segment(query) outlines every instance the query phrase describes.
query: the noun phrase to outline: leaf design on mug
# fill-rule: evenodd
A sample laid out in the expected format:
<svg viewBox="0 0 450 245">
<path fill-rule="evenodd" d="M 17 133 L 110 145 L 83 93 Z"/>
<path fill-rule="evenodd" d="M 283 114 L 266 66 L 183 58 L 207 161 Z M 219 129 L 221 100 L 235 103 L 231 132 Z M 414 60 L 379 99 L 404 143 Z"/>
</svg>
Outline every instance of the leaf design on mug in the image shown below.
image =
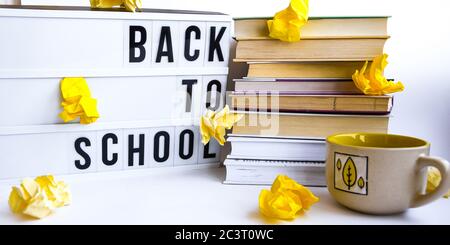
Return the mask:
<svg viewBox="0 0 450 245">
<path fill-rule="evenodd" d="M 342 173 L 343 181 L 348 188 L 349 191 L 353 185 L 354 186 L 356 182 L 357 176 L 357 170 L 353 160 L 351 157 L 349 157 L 344 165 Z"/>
<path fill-rule="evenodd" d="M 363 178 L 361 176 L 358 180 L 358 185 L 361 189 L 364 188 L 365 184 L 365 182 Z"/>
<path fill-rule="evenodd" d="M 338 158 L 336 165 L 338 170 L 341 170 L 342 166 L 341 160 L 339 159 Z"/>
</svg>

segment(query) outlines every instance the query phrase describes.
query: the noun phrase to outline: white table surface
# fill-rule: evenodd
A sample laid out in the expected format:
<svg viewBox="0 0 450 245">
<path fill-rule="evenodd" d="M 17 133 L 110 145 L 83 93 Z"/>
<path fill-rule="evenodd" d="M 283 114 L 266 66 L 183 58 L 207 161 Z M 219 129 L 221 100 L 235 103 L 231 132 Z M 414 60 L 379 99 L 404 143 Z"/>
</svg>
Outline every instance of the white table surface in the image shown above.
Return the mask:
<svg viewBox="0 0 450 245">
<path fill-rule="evenodd" d="M 320 198 L 320 202 L 314 205 L 307 214 L 291 222 L 283 221 L 274 222 L 263 218 L 258 211 L 258 196 L 261 189 L 270 187 L 264 186 L 249 186 L 227 185 L 222 184 L 225 173 L 224 168 L 202 166 L 202 167 L 188 167 L 166 168 L 64 176 L 58 178 L 63 179 L 70 185 L 73 196 L 73 203 L 69 206 L 57 209 L 54 214 L 41 220 L 30 219 L 10 213 L 7 201 L 11 186 L 20 184 L 17 180 L 0 181 L 0 224 L 297 224 L 301 225 L 342 224 L 450 224 L 450 200 L 442 199 L 427 206 L 415 209 L 411 209 L 404 213 L 392 216 L 374 216 L 357 213 L 349 210 L 335 203 L 325 188 L 310 188 Z"/>
</svg>

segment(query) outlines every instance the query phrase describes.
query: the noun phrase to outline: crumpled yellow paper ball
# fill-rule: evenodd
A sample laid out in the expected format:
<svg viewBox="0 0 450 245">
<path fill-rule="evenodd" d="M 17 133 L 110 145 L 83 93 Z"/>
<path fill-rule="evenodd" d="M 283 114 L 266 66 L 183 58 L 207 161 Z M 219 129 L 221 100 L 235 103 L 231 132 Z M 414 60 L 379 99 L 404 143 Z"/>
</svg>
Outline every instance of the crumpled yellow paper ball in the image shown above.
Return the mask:
<svg viewBox="0 0 450 245">
<path fill-rule="evenodd" d="M 267 23 L 269 31 L 269 35 L 271 38 L 278 39 L 282 41 L 291 42 L 295 42 L 301 40 L 301 33 L 300 28 L 306 24 L 308 20 L 309 4 L 309 0 L 291 0 L 289 6 L 285 9 L 279 12 L 274 15 L 273 20 L 268 20 Z"/>
<path fill-rule="evenodd" d="M 441 180 L 441 175 L 438 169 L 434 168 L 429 168 L 428 173 L 427 180 L 427 184 L 426 191 L 427 193 L 431 192 L 437 188 L 438 187 Z M 450 196 L 450 189 L 443 197 L 448 199 Z"/>
<path fill-rule="evenodd" d="M 138 9 L 142 9 L 142 1 L 140 0 L 90 0 L 91 7 L 94 8 L 109 8 L 118 7 L 116 6 L 124 7 L 127 11 L 134 12 Z"/>
<path fill-rule="evenodd" d="M 52 175 L 48 175 L 44 176 L 40 176 L 35 179 L 35 180 L 46 194 L 49 200 L 53 203 L 55 207 L 60 207 L 68 205 L 71 203 L 71 194 L 68 185 L 62 181 L 56 181 Z"/>
<path fill-rule="evenodd" d="M 242 119 L 243 115 L 231 112 L 227 104 L 222 110 L 216 113 L 208 109 L 204 117 L 203 115 L 200 120 L 200 131 L 202 138 L 202 143 L 205 145 L 210 141 L 211 137 L 216 139 L 221 146 L 226 142 L 225 138 L 226 130 L 232 128 L 235 123 Z"/>
<path fill-rule="evenodd" d="M 8 202 L 10 208 L 13 213 L 19 213 L 40 219 L 45 217 L 51 214 L 55 208 L 61 207 L 70 204 L 71 200 L 71 194 L 66 184 L 61 181 L 55 181 L 53 176 L 50 175 L 46 176 L 40 176 L 35 179 L 25 178 L 18 187 L 12 187 Z"/>
<path fill-rule="evenodd" d="M 81 77 L 75 77 L 71 78 L 64 78 L 61 82 L 61 93 L 63 101 L 62 100 L 61 106 L 63 107 L 63 111 L 59 115 L 64 122 L 68 122 L 74 120 L 79 117 L 81 124 L 89 124 L 95 122 L 99 118 L 99 114 L 97 110 L 97 100 L 91 97 L 91 94 L 89 88 L 85 79 Z"/>
<path fill-rule="evenodd" d="M 259 204 L 260 212 L 267 217 L 287 220 L 291 220 L 296 217 L 298 212 L 302 209 L 301 202 L 298 201 L 292 193 L 286 192 L 276 192 L 274 193 L 268 190 L 262 190 L 259 197 Z"/>
<path fill-rule="evenodd" d="M 393 81 L 389 81 L 384 75 L 384 70 L 388 63 L 387 60 L 388 56 L 386 53 L 375 58 L 372 63 L 369 70 L 367 70 L 368 60 L 360 70 L 356 70 L 352 77 L 353 80 L 357 88 L 367 95 L 382 95 L 400 92 L 404 90 L 404 85 L 400 82 L 394 83 Z"/>
<path fill-rule="evenodd" d="M 319 198 L 314 195 L 309 189 L 299 184 L 295 181 L 284 175 L 277 176 L 277 177 L 272 185 L 271 190 L 262 190 L 259 197 L 259 208 L 261 213 L 266 217 L 287 220 L 293 220 L 303 211 L 307 211 L 315 203 L 319 201 Z"/>
</svg>

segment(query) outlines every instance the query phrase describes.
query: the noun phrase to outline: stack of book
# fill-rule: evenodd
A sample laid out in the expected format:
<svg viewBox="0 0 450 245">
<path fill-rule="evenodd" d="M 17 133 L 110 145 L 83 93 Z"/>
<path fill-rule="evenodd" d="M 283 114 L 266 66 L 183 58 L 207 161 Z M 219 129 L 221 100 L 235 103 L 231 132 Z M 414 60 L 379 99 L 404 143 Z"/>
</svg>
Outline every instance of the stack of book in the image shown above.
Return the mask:
<svg viewBox="0 0 450 245">
<path fill-rule="evenodd" d="M 293 44 L 269 38 L 266 22 L 268 18 L 235 19 L 235 36 L 237 43 L 235 62 L 245 62 L 250 66 L 247 77 L 235 80 L 235 90 L 231 96 L 231 105 L 234 110 L 245 115 L 243 119 L 235 125 L 229 139 L 231 143 L 231 153 L 225 161 L 227 172 L 225 183 L 236 184 L 271 184 L 277 174 L 286 174 L 305 185 L 325 186 L 324 164 L 326 153 L 325 140 L 327 136 L 339 133 L 362 132 L 371 132 L 386 133 L 388 129 L 389 114 L 392 108 L 393 100 L 392 96 L 367 96 L 357 89 L 352 80 L 352 74 L 363 66 L 366 60 L 371 61 L 377 56 L 383 54 L 384 44 L 389 37 L 387 33 L 387 17 L 329 17 L 325 18 L 311 18 L 302 29 L 302 40 Z"/>
</svg>

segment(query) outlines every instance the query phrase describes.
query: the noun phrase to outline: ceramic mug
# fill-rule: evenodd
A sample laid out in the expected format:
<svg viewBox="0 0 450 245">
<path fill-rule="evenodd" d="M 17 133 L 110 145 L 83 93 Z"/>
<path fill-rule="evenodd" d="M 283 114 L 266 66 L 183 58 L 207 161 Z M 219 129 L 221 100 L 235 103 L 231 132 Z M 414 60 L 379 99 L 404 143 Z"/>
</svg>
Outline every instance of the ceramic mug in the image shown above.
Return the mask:
<svg viewBox="0 0 450 245">
<path fill-rule="evenodd" d="M 398 135 L 363 133 L 333 135 L 327 138 L 326 178 L 329 192 L 340 204 L 357 211 L 374 214 L 390 214 L 402 212 L 408 209 L 425 205 L 439 198 L 446 193 L 450 186 L 450 174 L 449 163 L 444 159 L 429 156 L 430 144 L 422 139 Z M 436 167 L 440 172 L 442 177 L 440 184 L 433 192 L 425 194 L 428 166 Z"/>
</svg>

